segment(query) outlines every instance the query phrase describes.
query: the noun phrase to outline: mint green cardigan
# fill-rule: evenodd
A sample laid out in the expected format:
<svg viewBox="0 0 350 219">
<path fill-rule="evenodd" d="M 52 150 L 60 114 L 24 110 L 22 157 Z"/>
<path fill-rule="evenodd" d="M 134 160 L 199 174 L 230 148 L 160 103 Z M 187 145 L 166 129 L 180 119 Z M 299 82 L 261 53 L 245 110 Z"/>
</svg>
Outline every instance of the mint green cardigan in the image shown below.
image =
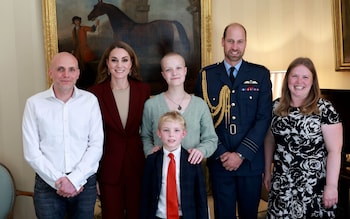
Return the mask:
<svg viewBox="0 0 350 219">
<path fill-rule="evenodd" d="M 195 148 L 201 151 L 206 158 L 213 154 L 217 147 L 218 138 L 215 131 L 212 118 L 207 105 L 201 98 L 192 95 L 190 103 L 182 114 L 186 122 L 187 134 L 182 142 L 182 146 L 187 149 Z M 165 100 L 164 93 L 157 94 L 159 95 L 154 96 L 147 100 L 144 107 L 142 124 L 141 129 L 141 135 L 143 143 L 143 147 L 145 155 L 149 155 L 154 145 L 162 146 L 162 142 L 157 135 L 158 118 L 169 110 L 168 106 Z"/>
</svg>

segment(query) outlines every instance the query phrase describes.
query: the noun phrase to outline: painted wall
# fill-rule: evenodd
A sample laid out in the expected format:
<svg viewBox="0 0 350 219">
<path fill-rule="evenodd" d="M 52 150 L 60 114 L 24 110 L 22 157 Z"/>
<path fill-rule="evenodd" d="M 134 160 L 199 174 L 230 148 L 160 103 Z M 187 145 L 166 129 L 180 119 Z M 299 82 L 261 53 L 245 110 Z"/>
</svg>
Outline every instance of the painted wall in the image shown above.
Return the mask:
<svg viewBox="0 0 350 219">
<path fill-rule="evenodd" d="M 271 70 L 284 70 L 294 58 L 300 56 L 308 56 L 314 61 L 319 74 L 321 88 L 333 88 L 350 89 L 350 72 L 335 72 L 334 67 L 333 32 L 332 21 L 331 0 L 244 0 L 212 0 L 213 34 L 213 62 L 221 61 L 223 57 L 221 38 L 224 27 L 234 21 L 242 23 L 248 31 L 248 41 L 245 58 L 247 60 L 265 65 Z M 41 0 L 12 0 L 0 2 L 0 16 L 2 23 L 2 29 L 0 37 L 0 63 L 1 69 L 0 74 L 1 78 L 0 95 L 0 162 L 4 163 L 11 169 L 19 189 L 33 191 L 34 173 L 24 160 L 23 156 L 21 134 L 21 122 L 23 109 L 26 98 L 46 88 L 46 81 L 41 4 Z M 15 219 L 26 219 L 35 218 L 32 200 L 26 197 L 18 197 L 15 208 Z"/>
<path fill-rule="evenodd" d="M 218 5 L 219 0 L 212 0 L 213 34 L 213 61 L 222 61 L 223 57 L 223 50 L 221 44 L 221 39 L 223 32 L 225 26 L 232 22 L 237 22 L 241 23 L 246 27 L 247 33 L 247 46 L 244 58 L 248 61 L 254 62 L 265 65 L 272 71 L 281 70 L 285 70 L 293 59 L 300 56 L 306 56 L 312 59 L 316 67 L 319 77 L 321 88 L 329 88 L 350 89 L 350 72 L 335 72 L 333 29 L 332 6 L 332 0 L 286 0 L 282 1 L 278 0 L 248 0 L 244 1 L 234 0 L 221 0 Z"/>
<path fill-rule="evenodd" d="M 21 124 L 22 114 L 26 98 L 36 92 L 45 88 L 45 81 L 43 37 L 41 15 L 41 1 L 35 0 L 24 1 L 18 0 L 1 1 L 0 6 L 0 18 L 3 22 L 0 38 L 0 64 L 1 68 L 0 75 L 1 80 L 0 93 L 0 162 L 5 164 L 10 168 L 15 179 L 18 189 L 33 191 L 33 184 L 34 174 L 23 158 L 21 134 Z M 35 218 L 32 201 L 30 197 L 21 197 L 17 199 L 15 207 L 15 218 Z"/>
</svg>

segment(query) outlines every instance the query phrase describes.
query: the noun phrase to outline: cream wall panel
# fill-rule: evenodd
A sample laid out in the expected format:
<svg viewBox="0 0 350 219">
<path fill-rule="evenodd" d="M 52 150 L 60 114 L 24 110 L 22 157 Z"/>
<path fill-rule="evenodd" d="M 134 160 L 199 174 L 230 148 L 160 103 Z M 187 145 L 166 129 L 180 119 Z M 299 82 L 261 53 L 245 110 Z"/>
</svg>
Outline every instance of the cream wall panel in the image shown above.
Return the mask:
<svg viewBox="0 0 350 219">
<path fill-rule="evenodd" d="M 237 0 L 213 0 L 212 12 L 213 16 L 213 61 L 215 62 L 223 60 L 223 53 L 221 43 L 221 39 L 223 32 L 225 26 L 232 22 L 238 22 L 243 24 L 246 28 L 248 38 L 246 52 L 244 58 L 249 61 L 259 63 L 266 66 L 271 70 L 284 70 L 295 57 L 302 56 L 306 56 L 311 58 L 314 62 L 319 75 L 320 85 L 323 88 L 329 88 L 350 89 L 350 72 L 336 72 L 334 64 L 334 53 L 332 9 L 331 0 L 247 0 L 243 1 Z"/>
<path fill-rule="evenodd" d="M 1 76 L 0 97 L 0 161 L 9 167 L 16 181 L 16 185 L 19 189 L 33 191 L 34 173 L 24 160 L 23 156 L 21 132 L 21 126 L 22 114 L 25 101 L 29 96 L 45 88 L 44 56 L 41 15 L 41 1 L 35 0 L 24 1 L 22 0 L 14 0 L 10 1 L 1 1 L 0 6 L 0 17 L 2 21 L 2 31 L 0 43 Z M 35 217 L 32 198 L 26 197 L 19 197 L 16 202 L 15 209 L 15 219 L 30 219 Z"/>
</svg>

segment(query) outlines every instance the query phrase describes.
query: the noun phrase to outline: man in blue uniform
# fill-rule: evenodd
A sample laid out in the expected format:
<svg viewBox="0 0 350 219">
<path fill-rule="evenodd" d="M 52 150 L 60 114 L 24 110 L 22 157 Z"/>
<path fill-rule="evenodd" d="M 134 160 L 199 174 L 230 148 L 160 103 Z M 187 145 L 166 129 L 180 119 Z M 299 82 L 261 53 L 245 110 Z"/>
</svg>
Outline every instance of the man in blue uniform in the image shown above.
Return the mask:
<svg viewBox="0 0 350 219">
<path fill-rule="evenodd" d="M 260 199 L 262 178 L 262 174 L 264 170 L 264 152 L 263 145 L 266 132 L 271 120 L 272 104 L 272 96 L 270 76 L 269 70 L 263 66 L 247 62 L 243 58 L 246 45 L 246 30 L 241 24 L 233 23 L 225 28 L 222 40 L 225 58 L 223 62 L 204 67 L 200 72 L 194 94 L 203 98 L 210 108 L 219 140 L 217 149 L 207 162 L 212 182 L 212 190 L 214 202 L 214 213 L 216 219 L 229 219 L 236 218 L 236 202 L 240 219 L 252 219 L 257 218 L 258 207 Z"/>
</svg>

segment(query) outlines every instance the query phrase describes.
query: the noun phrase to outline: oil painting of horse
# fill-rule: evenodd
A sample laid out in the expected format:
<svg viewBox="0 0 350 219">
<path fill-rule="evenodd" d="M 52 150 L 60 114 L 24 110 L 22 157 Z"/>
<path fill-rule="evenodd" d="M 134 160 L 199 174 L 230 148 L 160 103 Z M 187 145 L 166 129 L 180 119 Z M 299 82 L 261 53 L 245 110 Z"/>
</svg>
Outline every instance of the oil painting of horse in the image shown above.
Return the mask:
<svg viewBox="0 0 350 219">
<path fill-rule="evenodd" d="M 197 73 L 201 66 L 200 35 L 200 21 L 196 26 L 195 21 L 199 20 L 192 15 L 193 8 L 200 8 L 200 1 L 186 0 L 177 1 L 179 9 L 170 8 L 168 0 L 148 0 L 149 9 L 146 20 L 136 20 L 134 15 L 140 13 L 136 10 L 133 14 L 127 13 L 131 3 L 126 0 L 110 0 L 107 3 L 102 0 L 87 0 L 88 2 L 79 2 L 80 7 L 72 10 L 74 4 L 68 0 L 56 0 L 59 46 L 59 51 L 71 51 L 71 34 L 63 34 L 64 31 L 69 32 L 62 28 L 62 33 L 60 33 L 60 21 L 75 16 L 80 16 L 83 22 L 93 25 L 98 20 L 101 24 L 94 33 L 88 33 L 87 37 L 90 46 L 99 58 L 107 46 L 114 41 L 121 40 L 131 45 L 136 53 L 140 63 L 140 72 L 144 81 L 150 83 L 152 90 L 152 94 L 156 94 L 166 89 L 166 84 L 160 73 L 160 60 L 167 52 L 174 51 L 184 55 L 188 69 L 186 81 L 187 84 L 186 89 L 192 93 Z M 87 72 L 82 74 L 89 75 L 90 79 L 89 83 L 85 87 L 91 86 L 96 75 L 96 71 L 99 59 L 88 64 Z M 160 10 L 163 14 L 158 16 L 153 13 Z M 66 24 L 65 29 L 71 29 Z M 164 7 L 159 10 L 160 4 Z M 67 11 L 72 13 L 66 16 Z M 173 15 L 168 17 L 163 15 Z M 179 13 L 182 9 L 183 13 Z"/>
<path fill-rule="evenodd" d="M 189 47 L 190 47 L 188 38 L 184 28 L 178 21 L 164 20 L 156 20 L 146 23 L 138 23 L 134 21 L 118 8 L 112 4 L 105 3 L 101 0 L 99 0 L 92 10 L 88 15 L 88 20 L 93 21 L 98 17 L 105 14 L 108 16 L 111 25 L 114 33 L 114 40 L 121 40 L 131 45 L 135 48 L 141 48 L 145 46 L 155 46 L 160 55 L 162 56 L 171 51 L 174 51 L 176 42 L 175 41 L 176 30 L 179 36 L 179 42 L 185 51 L 183 52 L 189 52 Z"/>
</svg>

